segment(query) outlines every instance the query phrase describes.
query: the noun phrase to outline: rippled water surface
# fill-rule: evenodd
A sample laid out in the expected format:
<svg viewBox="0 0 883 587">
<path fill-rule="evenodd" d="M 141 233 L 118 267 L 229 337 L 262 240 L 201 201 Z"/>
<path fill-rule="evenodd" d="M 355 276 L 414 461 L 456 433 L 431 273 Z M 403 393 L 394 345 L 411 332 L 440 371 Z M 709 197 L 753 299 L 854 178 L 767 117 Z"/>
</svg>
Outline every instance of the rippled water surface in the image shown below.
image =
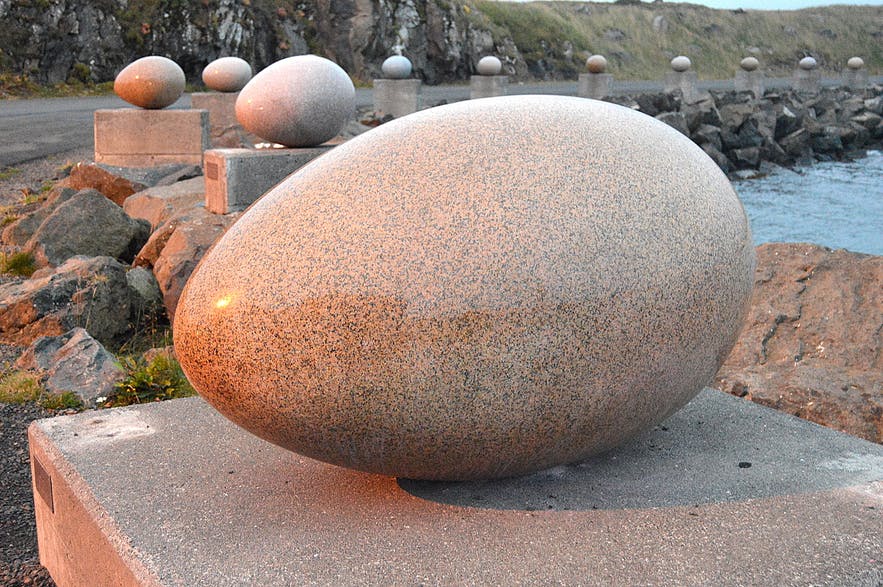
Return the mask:
<svg viewBox="0 0 883 587">
<path fill-rule="evenodd" d="M 810 242 L 833 248 L 845 248 L 852 251 L 883 255 L 883 152 L 871 151 L 867 157 L 853 162 L 837 162 L 819 163 L 795 170 L 779 169 L 764 178 L 734 182 L 734 186 L 748 213 L 755 242 Z"/>
</svg>

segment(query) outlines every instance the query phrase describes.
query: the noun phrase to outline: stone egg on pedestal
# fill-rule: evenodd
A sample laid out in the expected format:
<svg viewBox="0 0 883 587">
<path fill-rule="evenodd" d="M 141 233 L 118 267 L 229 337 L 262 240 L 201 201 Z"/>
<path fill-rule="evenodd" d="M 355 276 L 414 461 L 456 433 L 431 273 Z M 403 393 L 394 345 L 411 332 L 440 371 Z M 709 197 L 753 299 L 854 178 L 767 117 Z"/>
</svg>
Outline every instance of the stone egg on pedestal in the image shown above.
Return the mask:
<svg viewBox="0 0 883 587">
<path fill-rule="evenodd" d="M 515 96 L 462 102 L 418 112 L 356 137 L 295 172 L 251 207 L 204 258 L 182 293 L 174 324 L 175 349 L 183 369 L 198 392 L 229 419 L 262 438 L 312 458 L 365 471 L 410 478 L 454 480 L 513 476 L 581 460 L 620 444 L 661 421 L 688 402 L 713 377 L 737 338 L 754 282 L 754 249 L 746 215 L 728 179 L 700 148 L 666 124 L 626 108 L 604 102 L 557 96 Z"/>
<path fill-rule="evenodd" d="M 220 92 L 237 92 L 243 88 L 252 77 L 252 70 L 247 61 L 237 57 L 223 57 L 213 61 L 206 66 L 202 73 L 202 79 L 207 88 Z"/>
<path fill-rule="evenodd" d="M 814 70 L 817 66 L 817 62 L 816 59 L 810 56 L 808 56 L 801 59 L 798 64 L 799 68 L 806 71 Z"/>
<path fill-rule="evenodd" d="M 350 118 L 354 117 L 355 105 L 355 90 L 351 80 L 344 70 L 330 60 L 312 55 L 305 55 L 283 59 L 272 64 L 253 77 L 241 90 L 235 106 L 237 119 L 245 129 L 269 141 L 291 147 L 308 147 L 318 145 L 336 136 Z"/>
<path fill-rule="evenodd" d="M 476 70 L 479 75 L 488 76 L 495 76 L 500 75 L 502 68 L 502 63 L 496 56 L 487 56 L 480 59 L 476 66 Z"/>
<path fill-rule="evenodd" d="M 184 73 L 180 66 L 170 59 L 159 56 L 147 56 L 134 61 L 124 68 L 116 77 L 114 83 L 114 91 L 120 98 L 129 103 L 145 109 L 162 109 L 174 103 L 182 95 L 186 82 Z"/>
<path fill-rule="evenodd" d="M 754 57 L 749 56 L 741 60 L 740 66 L 743 71 L 749 72 L 753 72 L 757 70 L 760 64 L 758 59 Z"/>
<path fill-rule="evenodd" d="M 670 65 L 673 71 L 678 72 L 685 72 L 689 70 L 692 64 L 690 59 L 685 56 L 677 56 L 671 60 Z"/>
<path fill-rule="evenodd" d="M 857 57 L 851 57 L 847 62 L 847 68 L 854 70 L 861 70 L 864 66 L 864 62 L 862 58 L 855 56 Z"/>
<path fill-rule="evenodd" d="M 608 63 L 605 57 L 601 55 L 596 54 L 589 57 L 586 64 L 587 69 L 590 73 L 599 74 L 605 73 L 607 68 Z"/>
<path fill-rule="evenodd" d="M 382 64 L 381 69 L 384 76 L 388 79 L 406 79 L 411 75 L 412 69 L 411 61 L 406 57 L 399 55 L 394 55 L 387 58 Z"/>
</svg>

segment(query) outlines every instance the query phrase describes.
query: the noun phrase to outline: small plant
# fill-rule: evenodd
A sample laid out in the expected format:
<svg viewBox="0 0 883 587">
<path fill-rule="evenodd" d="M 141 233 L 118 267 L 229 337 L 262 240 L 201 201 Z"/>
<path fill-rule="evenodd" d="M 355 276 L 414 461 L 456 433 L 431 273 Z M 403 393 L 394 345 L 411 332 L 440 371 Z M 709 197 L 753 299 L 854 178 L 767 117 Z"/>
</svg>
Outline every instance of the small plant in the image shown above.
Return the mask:
<svg viewBox="0 0 883 587">
<path fill-rule="evenodd" d="M 45 199 L 45 192 L 40 191 L 36 192 L 33 191 L 29 188 L 23 188 L 20 190 L 22 195 L 20 199 L 20 205 L 26 205 L 33 204 Z"/>
<path fill-rule="evenodd" d="M 58 394 L 45 394 L 38 399 L 38 404 L 45 409 L 50 410 L 82 410 L 84 406 L 78 395 L 73 392 L 65 392 Z"/>
<path fill-rule="evenodd" d="M 10 211 L 2 211 L 2 219 L 0 219 L 0 227 L 4 227 L 16 221 L 19 217 L 15 214 Z"/>
<path fill-rule="evenodd" d="M 43 391 L 42 387 L 37 376 L 24 371 L 11 371 L 0 376 L 0 403 L 13 403 L 17 404 L 29 401 L 35 401 L 39 398 Z"/>
<path fill-rule="evenodd" d="M 79 397 L 74 392 L 48 393 L 43 387 L 38 376 L 30 372 L 17 370 L 3 374 L 0 378 L 0 403 L 13 403 L 18 404 L 28 402 L 35 402 L 46 410 L 80 410 L 84 408 L 83 404 Z"/>
<path fill-rule="evenodd" d="M 0 171 L 0 180 L 4 180 L 9 179 L 22 172 L 19 168 L 11 167 Z"/>
<path fill-rule="evenodd" d="M 34 258 L 30 253 L 24 252 L 11 253 L 13 254 L 0 253 L 0 273 L 24 277 L 29 277 L 36 271 L 36 266 Z"/>
<path fill-rule="evenodd" d="M 193 396 L 195 391 L 185 377 L 178 362 L 170 356 L 159 354 L 149 364 L 140 358 L 130 357 L 124 357 L 119 361 L 126 374 L 126 378 L 117 383 L 113 394 L 100 403 L 99 407 L 114 407 Z"/>
</svg>

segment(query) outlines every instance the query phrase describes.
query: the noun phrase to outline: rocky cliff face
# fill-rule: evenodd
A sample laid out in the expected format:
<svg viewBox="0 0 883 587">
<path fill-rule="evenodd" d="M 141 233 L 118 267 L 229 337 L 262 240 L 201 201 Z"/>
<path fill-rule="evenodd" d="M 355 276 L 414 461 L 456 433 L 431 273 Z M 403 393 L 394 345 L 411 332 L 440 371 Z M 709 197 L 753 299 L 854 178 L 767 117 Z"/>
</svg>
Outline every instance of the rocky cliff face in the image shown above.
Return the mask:
<svg viewBox="0 0 883 587">
<path fill-rule="evenodd" d="M 165 55 L 181 65 L 190 80 L 198 80 L 204 65 L 220 56 L 237 55 L 249 61 L 256 70 L 287 56 L 312 53 L 328 56 L 357 78 L 370 79 L 379 73 L 382 60 L 399 50 L 413 61 L 416 74 L 430 84 L 466 78 L 481 57 L 493 53 L 501 57 L 510 73 L 523 74 L 528 68 L 511 39 L 496 35 L 464 5 L 435 0 L 219 0 L 0 0 L 0 66 L 40 82 L 55 83 L 69 80 L 110 81 L 123 66 L 139 57 L 151 54 Z"/>
</svg>

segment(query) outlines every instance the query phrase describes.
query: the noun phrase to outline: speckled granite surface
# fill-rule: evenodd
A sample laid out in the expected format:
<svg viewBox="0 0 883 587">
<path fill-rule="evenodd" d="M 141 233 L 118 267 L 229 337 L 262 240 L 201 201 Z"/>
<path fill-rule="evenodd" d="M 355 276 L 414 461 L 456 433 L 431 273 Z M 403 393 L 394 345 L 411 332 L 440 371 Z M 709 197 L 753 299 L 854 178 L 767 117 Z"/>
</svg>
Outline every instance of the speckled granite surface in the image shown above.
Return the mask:
<svg viewBox="0 0 883 587">
<path fill-rule="evenodd" d="M 174 103 L 183 93 L 185 86 L 185 74 L 179 65 L 170 59 L 159 56 L 147 56 L 134 61 L 124 68 L 117 76 L 114 83 L 114 90 L 117 95 L 128 103 L 147 109 L 162 109 Z"/>
<path fill-rule="evenodd" d="M 754 252 L 745 214 L 727 179 L 697 146 L 663 123 L 621 107 L 591 100 L 550 96 L 519 96 L 466 102 L 424 111 L 379 127 L 339 147 L 297 172 L 250 208 L 203 260 L 180 299 L 174 330 L 176 350 L 187 375 L 203 396 L 228 418 L 265 439 L 314 458 L 359 469 L 412 478 L 459 479 L 511 476 L 583 459 L 646 430 L 689 401 L 714 374 L 736 339 L 753 283 Z"/>
</svg>

